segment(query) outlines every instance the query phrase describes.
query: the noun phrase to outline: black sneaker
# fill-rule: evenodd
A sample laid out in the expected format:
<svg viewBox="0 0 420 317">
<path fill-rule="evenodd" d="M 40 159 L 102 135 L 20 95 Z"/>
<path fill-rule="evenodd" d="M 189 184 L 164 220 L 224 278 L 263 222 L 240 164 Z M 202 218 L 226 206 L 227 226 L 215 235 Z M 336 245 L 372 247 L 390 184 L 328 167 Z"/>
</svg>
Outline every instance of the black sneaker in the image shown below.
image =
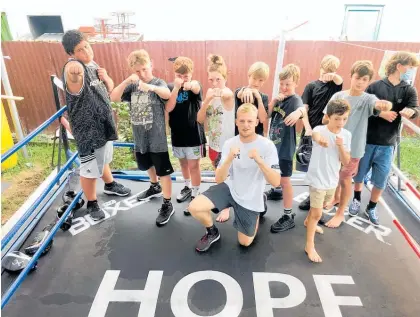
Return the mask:
<svg viewBox="0 0 420 317">
<path fill-rule="evenodd" d="M 305 211 L 309 211 L 310 209 L 310 196 L 308 196 L 305 200 L 300 203 L 298 207 L 300 207 L 298 208 Z"/>
<path fill-rule="evenodd" d="M 189 211 L 188 210 L 188 205 L 187 207 L 184 211 L 184 215 L 186 216 L 190 216 L 191 215 Z M 191 196 L 191 201 L 194 200 L 195 197 L 193 196 Z"/>
<path fill-rule="evenodd" d="M 107 184 L 105 184 L 104 191 L 105 194 L 112 195 L 123 196 L 127 196 L 131 193 L 131 189 L 130 189 L 126 187 L 121 184 L 114 181 L 109 187 Z"/>
<path fill-rule="evenodd" d="M 271 232 L 274 233 L 282 232 L 293 228 L 294 226 L 295 228 L 294 216 L 296 215 L 293 213 L 289 215 L 288 214 L 284 214 L 278 221 L 271 226 Z"/>
<path fill-rule="evenodd" d="M 178 203 L 179 203 L 186 201 L 190 196 L 191 198 L 192 193 L 192 189 L 187 186 L 185 186 L 181 191 L 177 198 L 176 197 Z"/>
<path fill-rule="evenodd" d="M 103 210 L 102 210 L 97 202 L 93 202 L 92 204 L 88 204 L 87 209 L 87 213 L 90 214 L 91 218 L 95 221 L 101 220 L 101 219 L 105 218 L 105 214 Z"/>
<path fill-rule="evenodd" d="M 218 230 L 216 231 L 211 233 L 207 232 L 206 233 L 197 243 L 196 246 L 196 250 L 199 252 L 204 252 L 208 250 L 211 246 L 214 243 L 220 239 L 220 234 Z"/>
<path fill-rule="evenodd" d="M 267 212 L 267 197 L 266 193 L 263 194 L 264 206 L 264 211 L 260 213 L 260 217 L 264 217 Z"/>
<path fill-rule="evenodd" d="M 150 199 L 156 197 L 158 197 L 162 195 L 162 189 L 160 185 L 158 184 L 156 185 L 151 185 L 148 190 L 141 193 L 137 196 L 137 200 L 140 201 Z"/>
<path fill-rule="evenodd" d="M 169 222 L 169 221 L 171 217 L 174 213 L 174 209 L 172 203 L 163 203 L 161 208 L 158 210 L 159 214 L 157 218 L 156 219 L 156 225 L 158 226 L 162 226 Z"/>
<path fill-rule="evenodd" d="M 272 188 L 264 193 L 267 197 L 267 201 L 268 200 L 278 201 L 283 199 L 283 193 L 281 187 L 277 188 Z"/>
</svg>

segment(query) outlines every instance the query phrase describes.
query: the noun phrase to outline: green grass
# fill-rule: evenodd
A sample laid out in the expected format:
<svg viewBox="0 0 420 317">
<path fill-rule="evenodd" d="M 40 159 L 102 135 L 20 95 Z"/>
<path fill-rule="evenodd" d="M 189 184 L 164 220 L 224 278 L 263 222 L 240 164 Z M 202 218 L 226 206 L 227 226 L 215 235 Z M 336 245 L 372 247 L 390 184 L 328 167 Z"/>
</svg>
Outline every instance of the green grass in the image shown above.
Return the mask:
<svg viewBox="0 0 420 317">
<path fill-rule="evenodd" d="M 401 170 L 406 173 L 408 177 L 417 187 L 420 191 L 420 137 L 405 137 L 403 136 L 400 144 L 401 150 Z M 397 165 L 397 159 L 395 158 L 394 164 Z"/>
</svg>

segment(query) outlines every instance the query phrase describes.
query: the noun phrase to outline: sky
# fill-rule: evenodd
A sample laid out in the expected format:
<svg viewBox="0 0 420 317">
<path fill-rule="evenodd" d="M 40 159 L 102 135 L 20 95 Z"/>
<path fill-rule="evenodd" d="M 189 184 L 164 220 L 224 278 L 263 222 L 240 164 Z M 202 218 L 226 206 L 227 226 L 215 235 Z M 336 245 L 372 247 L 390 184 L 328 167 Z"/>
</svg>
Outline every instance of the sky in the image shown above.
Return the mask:
<svg viewBox="0 0 420 317">
<path fill-rule="evenodd" d="M 310 22 L 288 35 L 289 39 L 321 40 L 338 39 L 340 35 L 344 17 L 344 5 L 351 3 L 367 3 L 359 0 L 294 0 L 289 2 L 272 0 L 214 0 L 210 1 L 198 0 L 161 0 L 153 1 L 107 0 L 99 1 L 73 0 L 69 1 L 51 0 L 36 1 L 24 0 L 18 1 L 4 0 L 0 6 L 7 14 L 14 37 L 30 33 L 26 15 L 61 15 L 65 30 L 82 26 L 92 26 L 98 17 L 110 17 L 110 13 L 116 11 L 131 11 L 136 14 L 129 21 L 136 24 L 136 31 L 144 34 L 144 40 L 224 40 L 228 39 L 269 40 L 276 38 L 283 29 L 288 29 L 306 21 Z M 383 40 L 420 41 L 420 32 L 418 32 L 418 15 L 420 11 L 420 0 L 368 0 L 372 4 L 385 4 L 384 21 L 380 34 Z M 392 20 L 398 20 L 397 28 Z"/>
</svg>

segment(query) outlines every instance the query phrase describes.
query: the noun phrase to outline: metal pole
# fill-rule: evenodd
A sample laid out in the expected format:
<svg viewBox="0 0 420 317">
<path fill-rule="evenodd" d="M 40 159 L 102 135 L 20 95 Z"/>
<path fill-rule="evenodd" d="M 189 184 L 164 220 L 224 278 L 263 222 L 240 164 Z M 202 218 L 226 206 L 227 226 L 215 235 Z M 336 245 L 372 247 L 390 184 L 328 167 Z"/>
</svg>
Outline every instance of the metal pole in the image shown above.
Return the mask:
<svg viewBox="0 0 420 317">
<path fill-rule="evenodd" d="M 283 66 L 283 62 L 285 53 L 286 37 L 286 31 L 282 30 L 279 40 L 277 55 L 276 63 L 276 67 L 274 75 L 274 82 L 273 87 L 272 98 L 273 98 L 278 95 L 279 89 L 279 79 L 278 75 L 280 72 Z"/>
<path fill-rule="evenodd" d="M 24 136 L 20 122 L 19 115 L 16 106 L 15 100 L 11 99 L 7 99 L 13 123 L 18 140 L 21 141 L 24 139 Z M 13 94 L 4 60 L 3 54 L 1 49 L 1 57 L 0 55 L 1 62 L 1 75 L 2 81 L 6 95 L 13 96 Z M 26 146 L 22 148 L 23 155 L 25 159 L 29 158 Z"/>
<path fill-rule="evenodd" d="M 401 138 L 401 130 L 403 129 L 400 129 L 400 130 L 397 137 L 397 166 L 400 171 L 401 169 L 401 153 L 400 149 L 401 145 L 400 146 Z M 398 191 L 401 191 L 401 179 L 399 175 L 398 176 Z M 403 126 L 402 124 L 401 126 Z"/>
</svg>

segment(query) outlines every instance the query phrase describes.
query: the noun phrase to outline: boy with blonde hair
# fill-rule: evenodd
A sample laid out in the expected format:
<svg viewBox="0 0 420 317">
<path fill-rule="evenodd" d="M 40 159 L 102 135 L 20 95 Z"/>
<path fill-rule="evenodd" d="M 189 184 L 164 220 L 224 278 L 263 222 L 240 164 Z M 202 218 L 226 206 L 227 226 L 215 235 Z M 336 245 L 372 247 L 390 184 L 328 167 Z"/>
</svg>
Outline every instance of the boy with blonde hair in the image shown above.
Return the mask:
<svg viewBox="0 0 420 317">
<path fill-rule="evenodd" d="M 306 181 L 309 185 L 310 197 L 310 210 L 305 222 L 305 226 L 307 226 L 307 236 L 305 250 L 310 260 L 314 262 L 322 262 L 321 258 L 315 249 L 314 241 L 316 232 L 322 233 L 322 229 L 316 225 L 321 218 L 323 207 L 333 196 L 339 180 L 339 173 L 341 164 L 346 165 L 350 161 L 351 133 L 343 128 L 347 121 L 350 110 L 350 104 L 345 100 L 338 99 L 329 102 L 327 106 L 327 111 L 326 115 L 329 121 L 327 125 L 318 125 L 313 130 L 312 138 L 314 142 L 312 151 L 312 155 L 306 176 Z"/>
<path fill-rule="evenodd" d="M 284 207 L 284 213 L 277 222 L 271 226 L 271 232 L 276 233 L 288 230 L 295 226 L 294 219 L 295 214 L 292 213 L 293 195 L 293 188 L 290 179 L 293 172 L 293 158 L 296 147 L 296 133 L 295 124 L 299 119 L 303 119 L 306 114 L 306 110 L 300 97 L 296 94 L 295 90 L 299 82 L 300 76 L 300 69 L 297 65 L 289 64 L 283 68 L 279 74 L 280 83 L 279 86 L 279 95 L 274 98 L 270 103 L 268 113 L 271 117 L 271 123 L 269 131 L 269 137 L 276 146 L 281 174 L 281 186 L 283 191 Z"/>
<path fill-rule="evenodd" d="M 420 110 L 418 106 L 418 98 L 416 89 L 407 83 L 414 68 L 419 66 L 419 60 L 415 54 L 407 52 L 397 52 L 390 59 L 385 68 L 387 77 L 370 84 L 366 91 L 368 93 L 373 94 L 378 98 L 390 101 L 393 105 L 391 111 L 381 112 L 379 117 L 369 117 L 367 136 L 367 142 L 364 155 L 359 164 L 359 171 L 354 179 L 355 183 L 354 198 L 350 206 L 349 211 L 349 216 L 355 216 L 359 213 L 361 206 L 361 192 L 363 188 L 363 180 L 368 172 L 372 167 L 372 173 L 371 180 L 373 187 L 369 203 L 365 210 L 365 214 L 374 226 L 379 226 L 379 219 L 376 213 L 376 206 L 386 185 L 391 167 L 394 150 L 401 125 L 401 118 L 413 119 L 418 117 Z"/>
<path fill-rule="evenodd" d="M 326 55 L 322 60 L 320 66 L 320 75 L 318 79 L 307 84 L 302 95 L 302 100 L 306 108 L 310 127 L 313 129 L 318 126 L 322 125 L 323 112 L 328 102 L 335 93 L 342 90 L 343 80 L 336 72 L 340 65 L 340 61 L 336 56 L 330 55 Z M 309 197 L 299 204 L 299 208 L 303 210 L 310 210 L 310 195 Z M 305 135 L 311 135 L 311 131 L 304 128 L 301 135 L 302 139 Z M 269 195 L 267 199 L 271 199 Z"/>
<path fill-rule="evenodd" d="M 238 231 L 238 242 L 245 247 L 251 245 L 257 233 L 260 213 L 264 211 L 263 191 L 267 182 L 276 187 L 280 184 L 280 174 L 270 167 L 278 163 L 277 151 L 273 143 L 265 137 L 256 134 L 255 128 L 258 124 L 256 105 L 246 103 L 238 108 L 236 122 L 239 134 L 225 141 L 222 150 L 222 156 L 216 172 L 216 179 L 217 185 L 212 186 L 206 191 L 194 199 L 190 204 L 188 208 L 192 216 L 200 222 L 206 229 L 206 233 L 197 243 L 196 250 L 200 252 L 208 251 L 211 245 L 220 239 L 220 234 L 212 219 L 211 211 L 217 213 L 226 208 L 233 207 L 235 215 L 233 225 Z"/>
<path fill-rule="evenodd" d="M 201 107 L 202 99 L 202 88 L 200 83 L 196 80 L 192 80 L 192 76 L 194 71 L 194 63 L 189 57 L 177 57 L 174 62 L 173 68 L 175 75 L 174 83 L 167 84 L 171 91 L 171 95 L 167 103 L 167 110 L 169 113 L 169 125 L 171 129 L 171 137 L 173 153 L 179 160 L 183 177 L 185 181 L 185 186 L 177 197 L 177 202 L 183 202 L 189 198 L 192 200 L 198 195 L 201 182 L 200 159 L 206 156 L 206 139 L 204 129 L 204 125 L 197 121 L 197 115 Z M 187 210 L 183 212 L 187 215 L 190 213 Z"/>
<path fill-rule="evenodd" d="M 133 73 L 111 92 L 111 99 L 114 101 L 130 102 L 130 110 L 137 165 L 140 170 L 147 171 L 150 178 L 151 184 L 148 190 L 139 194 L 137 200 L 144 200 L 163 195 L 163 203 L 156 220 L 156 223 L 159 227 L 168 223 L 174 211 L 171 201 L 171 192 L 172 184 L 170 174 L 174 172 L 169 157 L 165 125 L 165 102 L 170 98 L 170 92 L 165 82 L 161 79 L 154 77 L 152 70 L 152 62 L 149 55 L 144 49 L 132 51 L 128 58 L 128 64 Z M 158 182 L 159 176 L 162 186 Z"/>
<path fill-rule="evenodd" d="M 352 178 L 357 174 L 359 162 L 363 156 L 365 151 L 368 120 L 371 116 L 378 115 L 380 111 L 389 111 L 393 105 L 388 101 L 384 100 L 380 100 L 374 95 L 366 93 L 365 91 L 374 74 L 373 65 L 371 61 L 364 60 L 355 62 L 351 69 L 351 81 L 349 90 L 339 92 L 333 95 L 331 100 L 344 99 L 348 101 L 351 107 L 349 118 L 344 128 L 352 134 L 351 153 L 351 157 L 350 162 L 342 167 L 340 173 L 340 183 L 336 190 L 334 199 L 331 205 L 339 204 L 336 213 L 333 218 L 326 223 L 326 227 L 335 228 L 339 227 L 344 220 L 344 212 L 351 195 L 352 185 Z M 324 110 L 323 124 L 327 124 L 329 120 L 327 114 L 327 106 Z"/>
</svg>

